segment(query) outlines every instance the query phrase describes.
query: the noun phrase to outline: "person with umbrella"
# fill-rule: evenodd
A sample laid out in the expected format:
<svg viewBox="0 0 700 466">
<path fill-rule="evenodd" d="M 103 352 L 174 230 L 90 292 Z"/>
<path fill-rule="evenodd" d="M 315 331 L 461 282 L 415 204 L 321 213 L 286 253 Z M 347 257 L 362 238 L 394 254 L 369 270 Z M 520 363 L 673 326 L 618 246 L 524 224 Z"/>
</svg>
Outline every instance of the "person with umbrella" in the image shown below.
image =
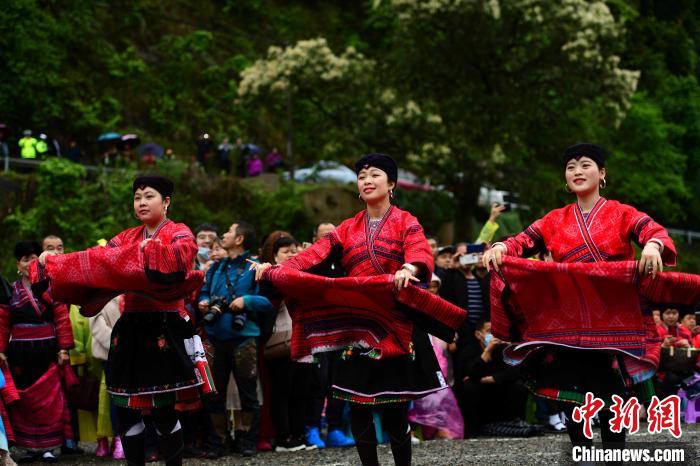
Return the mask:
<svg viewBox="0 0 700 466">
<path fill-rule="evenodd" d="M 102 158 L 104 166 L 114 166 L 119 162 L 120 158 L 116 144 L 121 138 L 121 134 L 114 132 L 107 132 L 100 135 L 97 139 L 98 142 L 104 150 L 102 154 Z"/>
</svg>

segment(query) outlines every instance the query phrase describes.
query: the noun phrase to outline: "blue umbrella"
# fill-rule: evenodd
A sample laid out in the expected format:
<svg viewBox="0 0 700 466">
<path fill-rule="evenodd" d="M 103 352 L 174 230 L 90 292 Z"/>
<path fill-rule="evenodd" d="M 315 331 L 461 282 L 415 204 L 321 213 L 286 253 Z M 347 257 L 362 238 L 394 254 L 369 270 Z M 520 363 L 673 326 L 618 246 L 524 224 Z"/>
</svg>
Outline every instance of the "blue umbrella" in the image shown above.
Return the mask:
<svg viewBox="0 0 700 466">
<path fill-rule="evenodd" d="M 119 140 L 121 139 L 121 135 L 119 133 L 113 132 L 108 132 L 100 135 L 97 139 L 98 142 L 105 142 Z"/>
<path fill-rule="evenodd" d="M 143 156 L 144 155 L 154 155 L 159 158 L 163 157 L 164 151 L 163 147 L 155 143 L 152 142 L 141 145 L 139 149 L 139 154 Z"/>
<path fill-rule="evenodd" d="M 256 145 L 252 144 L 249 143 L 242 146 L 242 153 L 245 154 L 252 154 L 256 153 L 258 154 L 263 152 L 262 148 Z"/>
</svg>

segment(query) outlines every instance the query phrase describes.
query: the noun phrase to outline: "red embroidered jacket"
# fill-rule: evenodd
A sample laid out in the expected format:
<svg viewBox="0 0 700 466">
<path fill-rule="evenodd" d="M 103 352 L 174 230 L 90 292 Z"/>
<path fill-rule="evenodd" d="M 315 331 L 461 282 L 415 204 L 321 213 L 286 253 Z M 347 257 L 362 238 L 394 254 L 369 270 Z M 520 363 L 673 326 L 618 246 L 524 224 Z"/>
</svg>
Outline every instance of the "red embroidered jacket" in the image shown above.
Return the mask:
<svg viewBox="0 0 700 466">
<path fill-rule="evenodd" d="M 43 295 L 43 300 L 38 299 L 33 296 L 20 280 L 12 284 L 12 298 L 9 304 L 0 306 L 0 352 L 6 353 L 10 338 L 14 340 L 26 340 L 56 338 L 59 349 L 69 349 L 74 347 L 74 340 L 67 305 L 51 299 L 50 291 Z M 44 300 L 51 304 L 47 307 Z"/>
<path fill-rule="evenodd" d="M 673 241 L 664 228 L 645 214 L 628 205 L 606 199 L 601 197 L 589 214 L 584 216 L 577 202 L 552 211 L 536 221 L 521 233 L 503 242 L 507 249 L 507 254 L 520 257 L 529 257 L 539 252 L 551 251 L 554 262 L 580 262 L 619 261 L 634 260 L 634 250 L 631 244 L 632 240 L 643 247 L 650 241 L 657 241 L 662 247 L 662 259 L 666 265 L 674 266 L 676 262 L 676 251 Z"/>
<path fill-rule="evenodd" d="M 140 244 L 146 238 L 145 227 L 141 226 L 126 230 L 113 238 L 105 248 L 97 247 L 73 253 L 47 257 L 45 267 L 41 267 L 36 261 L 29 265 L 34 293 L 39 295 L 49 289 L 57 299 L 81 306 L 80 313 L 87 317 L 95 315 L 115 296 L 125 294 L 125 311 L 176 311 L 186 316 L 183 299 L 202 287 L 203 273 L 192 269 L 197 249 L 194 237 L 187 226 L 167 220 L 160 226 L 141 252 Z"/>
<path fill-rule="evenodd" d="M 340 258 L 341 263 L 348 276 L 354 277 L 396 273 L 405 262 L 415 265 L 420 269 L 418 278 L 425 282 L 432 276 L 434 265 L 432 252 L 425 237 L 422 227 L 413 215 L 392 205 L 386 213 L 372 235 L 370 231 L 367 211 L 363 210 L 354 217 L 343 221 L 336 229 L 295 257 L 284 262 L 281 266 L 303 271 L 312 271 L 326 261 Z"/>
<path fill-rule="evenodd" d="M 143 251 L 143 266 L 149 279 L 154 282 L 163 284 L 176 283 L 184 280 L 185 273 L 192 270 L 197 248 L 194 236 L 187 225 L 166 220 L 151 236 Z M 141 295 L 126 293 L 124 297 L 124 312 L 143 311 L 149 312 L 156 311 L 170 311 L 175 310 L 185 313 L 184 299 L 169 301 L 154 300 Z M 142 225 L 121 232 L 107 243 L 107 248 L 121 247 L 138 244 L 147 239 L 146 227 Z"/>
</svg>

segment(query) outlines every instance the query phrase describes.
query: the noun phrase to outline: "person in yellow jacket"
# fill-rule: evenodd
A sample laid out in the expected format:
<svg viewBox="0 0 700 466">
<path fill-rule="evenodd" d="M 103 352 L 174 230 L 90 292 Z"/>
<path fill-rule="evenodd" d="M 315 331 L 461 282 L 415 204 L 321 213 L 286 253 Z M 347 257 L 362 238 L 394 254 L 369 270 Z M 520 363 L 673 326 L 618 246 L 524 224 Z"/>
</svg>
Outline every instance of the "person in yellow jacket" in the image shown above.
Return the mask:
<svg viewBox="0 0 700 466">
<path fill-rule="evenodd" d="M 23 134 L 24 136 L 19 142 L 18 144 L 21 150 L 21 158 L 26 159 L 35 159 L 37 156 L 37 144 L 38 142 L 36 138 L 32 137 L 32 133 L 31 130 L 25 130 Z"/>
<path fill-rule="evenodd" d="M 36 140 L 36 153 L 39 159 L 45 159 L 49 152 L 48 139 L 47 134 L 41 133 L 38 140 Z"/>
</svg>

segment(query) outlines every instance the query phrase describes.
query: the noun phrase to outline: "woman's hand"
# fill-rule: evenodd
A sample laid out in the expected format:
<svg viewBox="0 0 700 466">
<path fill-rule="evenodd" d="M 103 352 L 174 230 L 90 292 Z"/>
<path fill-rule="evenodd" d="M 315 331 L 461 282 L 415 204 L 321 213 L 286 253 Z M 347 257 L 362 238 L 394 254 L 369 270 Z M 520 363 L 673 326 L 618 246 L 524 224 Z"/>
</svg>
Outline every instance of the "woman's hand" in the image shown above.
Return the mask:
<svg viewBox="0 0 700 466">
<path fill-rule="evenodd" d="M 498 272 L 503 260 L 502 258 L 506 253 L 506 249 L 503 245 L 497 244 L 490 249 L 484 253 L 482 260 L 484 267 L 486 267 L 487 271 L 490 271 L 492 267 Z"/>
<path fill-rule="evenodd" d="M 254 269 L 256 270 L 255 277 L 255 281 L 260 281 L 262 278 L 264 271 L 272 267 L 272 263 L 261 263 L 261 264 L 245 259 L 251 264 L 249 270 L 253 270 Z"/>
<path fill-rule="evenodd" d="M 394 282 L 396 289 L 400 291 L 403 288 L 407 288 L 411 281 L 417 282 L 421 281 L 413 275 L 408 269 L 402 268 L 397 271 L 395 275 Z"/>
<path fill-rule="evenodd" d="M 41 266 L 45 266 L 46 258 L 50 255 L 57 255 L 58 253 L 57 251 L 53 250 L 51 251 L 46 251 L 42 252 L 38 259 Z"/>
<path fill-rule="evenodd" d="M 661 256 L 659 243 L 653 242 L 647 242 L 643 250 L 639 263 L 639 272 L 642 274 L 652 275 L 652 278 L 656 278 L 656 274 L 663 271 L 663 262 Z"/>
<path fill-rule="evenodd" d="M 57 357 L 58 365 L 61 366 L 70 362 L 70 358 L 69 354 L 67 350 L 60 350 L 58 353 L 58 359 Z"/>
</svg>

